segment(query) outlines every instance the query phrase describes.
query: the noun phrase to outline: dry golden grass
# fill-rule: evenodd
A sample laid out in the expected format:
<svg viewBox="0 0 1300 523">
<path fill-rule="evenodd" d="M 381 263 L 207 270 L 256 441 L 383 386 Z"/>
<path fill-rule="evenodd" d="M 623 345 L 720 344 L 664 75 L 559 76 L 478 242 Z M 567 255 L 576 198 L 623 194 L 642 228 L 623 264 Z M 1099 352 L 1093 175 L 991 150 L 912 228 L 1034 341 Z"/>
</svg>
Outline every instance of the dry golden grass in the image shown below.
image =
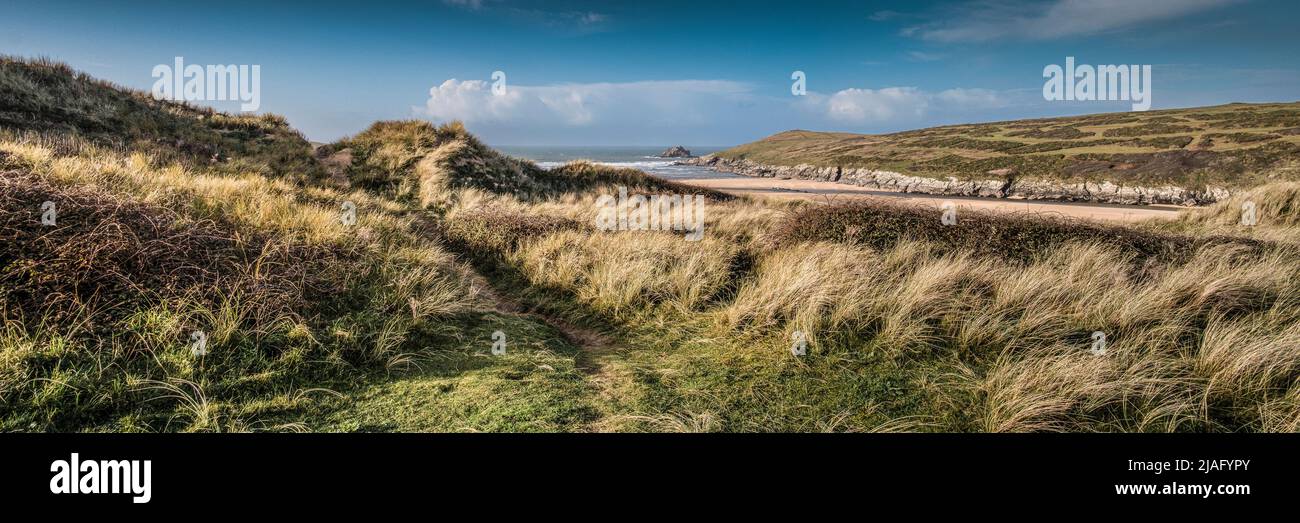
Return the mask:
<svg viewBox="0 0 1300 523">
<path fill-rule="evenodd" d="M 1129 273 L 1127 260 L 1097 244 L 1069 244 L 1027 267 L 962 256 L 934 256 L 915 244 L 902 244 L 888 253 L 821 243 L 775 252 L 761 262 L 755 278 L 723 313 L 732 328 L 781 328 L 805 331 L 813 343 L 828 336 L 839 341 L 847 331 L 875 348 L 946 350 L 975 369 L 961 374 L 971 383 L 981 430 L 1159 430 L 1286 426 L 1300 365 L 1295 325 L 1300 325 L 1300 262 L 1293 252 L 1276 252 L 1260 257 L 1242 257 L 1240 247 L 1207 248 L 1185 264 L 1168 267 L 1140 280 Z M 1088 353 L 1093 331 L 1104 332 L 1109 340 L 1106 355 Z"/>
<path fill-rule="evenodd" d="M 1205 209 L 1182 213 L 1176 221 L 1165 223 L 1153 222 L 1149 227 L 1206 235 L 1222 235 L 1243 236 L 1269 241 L 1300 244 L 1300 183 L 1282 182 L 1265 185 L 1234 194 L 1231 198 L 1217 203 Z M 1252 226 L 1242 225 L 1243 207 L 1248 202 L 1255 204 L 1257 223 Z"/>
<path fill-rule="evenodd" d="M 693 312 L 722 287 L 728 277 L 728 264 L 735 250 L 730 244 L 710 239 L 689 243 L 679 234 L 660 232 L 615 231 L 599 233 L 567 231 L 548 235 L 523 245 L 510 258 L 535 285 L 556 288 L 571 293 L 596 310 L 617 317 L 650 305 L 663 305 L 682 313 Z"/>
<path fill-rule="evenodd" d="M 834 241 L 786 242 L 773 249 L 763 237 L 808 204 L 769 204 L 739 200 L 709 204 L 705 241 L 687 243 L 678 235 L 654 232 L 555 231 L 527 238 L 501 254 L 505 263 L 518 269 L 532 286 L 570 296 L 605 318 L 671 325 L 665 316 L 717 325 L 713 343 L 739 348 L 755 343 L 786 343 L 795 330 L 805 334 L 814 353 L 849 358 L 876 352 L 901 365 L 917 366 L 937 384 L 931 401 L 945 411 L 906 427 L 944 430 L 1059 431 L 1294 430 L 1300 423 L 1296 378 L 1300 375 L 1300 298 L 1300 254 L 1288 245 L 1238 241 L 1200 241 L 1207 236 L 1241 231 L 1211 226 L 1231 213 L 1231 201 L 1202 214 L 1190 212 L 1175 229 L 1199 241 L 1183 256 L 1153 257 L 1103 239 L 1063 239 L 1027 258 L 982 254 L 904 234 L 884 248 Z M 573 195 L 531 202 L 476 191 L 460 191 L 446 217 L 450 222 L 488 208 L 523 216 L 552 216 L 591 224 L 595 194 Z M 1272 223 L 1278 237 L 1293 234 L 1295 185 L 1259 189 L 1261 223 Z M 1104 332 L 1108 344 L 1103 355 L 1090 354 L 1094 332 Z M 1138 242 L 1145 233 L 1140 228 L 1122 231 Z"/>
<path fill-rule="evenodd" d="M 127 380 L 178 404 L 184 429 L 223 430 L 242 427 L 182 353 L 168 348 L 190 323 L 206 324 L 213 346 L 258 345 L 262 337 L 275 336 L 288 347 L 274 364 L 288 366 L 347 354 L 390 370 L 420 365 L 410 345 L 452 315 L 486 305 L 463 261 L 489 262 L 503 283 L 611 330 L 658 353 L 635 362 L 604 354 L 630 377 L 624 392 L 659 386 L 651 396 L 682 397 L 650 408 L 623 396 L 609 401 L 607 422 L 653 430 L 713 432 L 764 423 L 807 430 L 1175 431 L 1297 431 L 1300 419 L 1300 183 L 1267 185 L 1171 223 L 1109 229 L 1069 223 L 991 220 L 976 227 L 942 229 L 930 216 L 903 216 L 886 207 L 761 202 L 708 193 L 704 239 L 688 242 L 680 232 L 596 231 L 597 198 L 625 186 L 636 192 L 689 192 L 690 188 L 580 161 L 549 172 L 489 150 L 457 123 L 384 122 L 329 148 L 350 149 L 357 160 L 344 166 L 348 190 L 302 185 L 262 174 L 188 166 L 146 154 L 107 150 L 72 139 L 53 143 L 37 135 L 0 140 L 0 170 L 20 171 L 54 185 L 111 193 L 239 234 L 266 237 L 271 252 L 302 245 L 346 250 L 360 258 L 355 271 L 329 275 L 352 291 L 349 315 L 326 324 L 297 314 L 262 314 L 257 294 L 233 291 L 200 300 L 185 294 L 142 304 L 124 318 L 135 350 L 152 353 L 171 373 Z M 0 396 L 25 386 L 29 404 L 53 410 L 91 366 L 43 371 L 32 362 L 71 351 L 68 341 L 41 325 L 9 321 L 0 331 Z M 255 282 L 274 267 L 271 254 L 241 264 L 238 277 Z M 809 341 L 810 357 L 794 361 L 784 348 L 797 330 Z M 1246 228 L 1239 223 L 1241 204 L 1255 202 L 1260 224 Z M 357 225 L 340 221 L 344 201 L 357 205 Z M 1105 351 L 1093 354 L 1094 331 L 1106 335 Z M 733 407 L 760 421 L 737 420 Z"/>
<path fill-rule="evenodd" d="M 143 153 L 125 154 L 81 143 L 75 155 L 58 154 L 39 138 L 0 142 L 0 169 L 9 181 L 29 179 L 78 196 L 60 213 L 60 227 L 92 229 L 94 239 L 53 244 L 57 252 L 10 250 L 20 263 L 63 261 L 58 251 L 108 253 L 103 260 L 82 255 L 79 264 L 95 264 L 64 278 L 73 283 L 87 273 L 107 275 L 84 286 L 89 298 L 67 293 L 44 302 L 45 318 L 21 313 L 16 304 L 5 303 L 6 334 L 0 337 L 0 352 L 6 354 L 0 392 L 31 407 L 22 414 L 42 418 L 54 429 L 75 428 L 78 418 L 104 406 L 80 406 L 68 396 L 78 389 L 97 390 L 96 402 L 131 406 L 127 399 L 161 389 L 123 386 L 143 380 L 155 384 L 195 383 L 195 387 L 169 387 L 157 405 L 177 403 L 194 414 L 180 424 L 153 425 L 156 430 L 225 430 L 243 426 L 224 409 L 259 392 L 231 387 L 231 383 L 255 383 L 328 363 L 384 364 L 401 355 L 404 342 L 439 330 L 448 317 L 483 307 L 465 267 L 430 238 L 420 216 L 401 212 L 403 206 L 360 192 L 340 193 L 326 189 L 304 188 L 256 174 L 223 175 L 162 162 Z M 212 356 L 196 360 L 183 343 L 193 329 L 203 330 Z M 50 374 L 31 363 L 53 356 L 62 358 L 64 370 Z M 357 224 L 348 226 L 340 219 L 344 200 L 358 205 Z M 50 346 L 82 347 L 65 357 L 48 353 Z M 22 265 L 8 265 L 6 275 L 23 282 Z M 131 252 L 131 245 L 152 245 L 161 241 L 171 242 L 149 251 Z M 200 275 L 174 284 L 174 273 Z M 53 306 L 74 315 L 49 316 Z M 158 258 L 153 264 L 136 262 L 141 256 Z M 80 309 L 67 296 L 85 300 Z M 174 233 L 147 237 L 154 230 Z M 104 238 L 121 244 L 98 245 Z M 20 193 L 6 186 L 6 196 Z"/>
</svg>

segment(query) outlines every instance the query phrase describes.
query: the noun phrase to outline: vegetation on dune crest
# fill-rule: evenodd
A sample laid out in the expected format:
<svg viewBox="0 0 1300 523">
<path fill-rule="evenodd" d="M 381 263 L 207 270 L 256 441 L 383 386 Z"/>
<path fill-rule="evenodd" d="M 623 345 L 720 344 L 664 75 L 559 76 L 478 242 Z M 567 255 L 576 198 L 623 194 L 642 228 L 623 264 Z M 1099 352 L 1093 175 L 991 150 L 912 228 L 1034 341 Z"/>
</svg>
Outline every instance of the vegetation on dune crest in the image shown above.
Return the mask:
<svg viewBox="0 0 1300 523">
<path fill-rule="evenodd" d="M 957 225 L 943 226 L 933 208 L 754 201 L 657 180 L 644 174 L 580 161 L 550 171 L 492 151 L 457 123 L 381 122 L 353 137 L 319 148 L 304 171 L 283 171 L 250 143 L 215 164 L 157 142 L 148 118 L 119 120 L 56 98 L 3 107 L 0 143 L 0 430 L 858 431 L 1297 431 L 1300 420 L 1300 184 L 1269 184 L 1174 221 L 1121 227 L 1022 215 L 959 214 Z M 705 237 L 695 242 L 668 231 L 599 231 L 593 226 L 597 199 L 621 187 L 633 193 L 693 193 L 707 196 Z M 0 81 L 9 90 L 44 74 L 58 96 L 85 92 L 173 115 L 181 132 L 208 137 L 210 115 L 114 90 L 55 64 L 9 60 Z M 1089 126 L 1194 126 L 1181 115 L 1157 121 L 1119 115 L 1091 118 L 1072 132 L 1028 122 L 1006 124 L 1017 140 L 1070 140 Z M 1208 113 L 1225 127 L 1248 133 L 1258 121 L 1287 126 L 1286 114 Z M 1259 225 L 1241 226 L 1241 204 L 1256 203 Z M 207 355 L 191 353 L 189 334 L 206 332 Z M 510 341 L 504 355 L 489 352 L 497 330 Z M 40 222 L 45 200 L 58 209 L 56 225 Z M 356 224 L 339 219 L 344 201 L 356 205 Z M 93 120 L 140 128 L 97 132 Z M 790 352 L 797 339 L 807 341 L 807 355 Z M 1106 347 L 1095 354 L 1095 332 L 1105 335 Z M 1116 131 L 1114 139 L 1152 139 Z"/>
<path fill-rule="evenodd" d="M 548 408 L 546 416 L 534 417 L 507 411 L 410 426 L 427 430 L 572 430 L 591 414 L 567 345 L 533 321 L 498 317 L 480 301 L 467 269 L 429 238 L 429 225 L 400 206 L 359 192 L 342 194 L 251 174 L 233 176 L 173 164 L 159 168 L 144 154 L 123 155 L 82 144 L 76 156 L 62 156 L 37 141 L 1 142 L 5 224 L 0 282 L 4 287 L 4 372 L 0 374 L 4 429 L 13 430 L 296 430 L 301 428 L 402 429 L 403 425 L 331 423 L 330 414 L 348 406 L 339 396 L 392 385 L 391 373 L 406 372 L 405 386 L 441 390 L 434 403 L 481 409 L 502 399 L 456 390 L 456 383 L 471 379 L 480 390 L 509 384 L 522 365 L 555 369 L 521 401 Z M 466 339 L 483 339 L 501 325 L 517 335 L 520 348 L 541 336 L 537 346 L 508 360 L 487 362 Z M 358 224 L 341 224 L 338 205 L 345 200 L 358 205 Z M 55 201 L 59 220 L 50 228 L 40 222 L 42 201 Z M 196 359 L 190 346 L 192 331 L 205 332 L 208 354 Z"/>
<path fill-rule="evenodd" d="M 162 161 L 178 161 L 193 165 L 209 164 L 229 173 L 255 172 L 266 176 L 290 176 L 309 181 L 320 174 L 310 143 L 278 115 L 231 115 L 182 103 L 155 100 L 150 93 L 130 90 L 76 72 L 64 64 L 42 59 L 31 60 L 0 56 L 0 128 L 11 136 L 20 133 L 48 135 L 44 143 L 63 148 L 83 142 L 131 151 L 142 151 Z"/>
<path fill-rule="evenodd" d="M 376 123 L 360 134 L 323 147 L 317 155 L 328 158 L 346 158 L 348 163 L 339 163 L 335 171 L 339 180 L 356 187 L 378 192 L 400 201 L 435 207 L 453 203 L 445 200 L 464 188 L 526 201 L 541 201 L 569 193 L 589 192 L 621 185 L 635 191 L 670 191 L 705 194 L 713 199 L 730 199 L 727 194 L 659 180 L 632 169 L 608 169 L 579 161 L 553 170 L 544 170 L 529 162 L 504 155 L 484 145 L 458 122 L 437 126 L 425 121 L 388 121 Z"/>
</svg>

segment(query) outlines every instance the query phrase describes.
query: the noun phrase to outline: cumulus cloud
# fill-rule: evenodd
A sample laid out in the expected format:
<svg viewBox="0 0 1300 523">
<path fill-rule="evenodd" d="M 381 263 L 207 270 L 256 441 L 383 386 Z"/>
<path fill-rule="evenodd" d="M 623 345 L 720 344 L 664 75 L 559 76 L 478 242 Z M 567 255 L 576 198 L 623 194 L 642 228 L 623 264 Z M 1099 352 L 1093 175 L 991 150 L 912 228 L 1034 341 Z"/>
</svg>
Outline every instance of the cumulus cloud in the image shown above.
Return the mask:
<svg viewBox="0 0 1300 523">
<path fill-rule="evenodd" d="M 890 87 L 881 89 L 864 89 L 852 88 L 839 91 L 830 96 L 826 103 L 827 114 L 832 119 L 849 122 L 888 122 L 906 118 L 918 118 L 924 115 L 929 103 L 929 97 L 913 87 Z"/>
<path fill-rule="evenodd" d="M 719 80 L 646 81 L 619 83 L 580 83 L 533 86 L 507 84 L 502 92 L 494 94 L 490 81 L 449 79 L 430 89 L 428 99 L 423 107 L 416 108 L 417 113 L 438 120 L 462 120 L 468 123 L 510 123 L 563 125 L 579 127 L 611 122 L 639 121 L 659 125 L 705 123 L 716 106 L 743 103 L 750 95 L 751 88 L 742 83 Z"/>
<path fill-rule="evenodd" d="M 1003 94 L 996 91 L 984 89 L 950 89 L 938 92 L 930 92 L 911 87 L 887 87 L 879 89 L 850 88 L 836 92 L 829 96 L 810 97 L 804 108 L 820 111 L 831 120 L 844 123 L 885 125 L 924 121 L 933 114 L 953 115 L 971 113 L 1006 107 L 1008 102 Z"/>
<path fill-rule="evenodd" d="M 1042 3 L 1008 0 L 986 0 L 952 9 L 935 22 L 906 28 L 903 35 L 916 36 L 927 40 L 945 42 L 966 42 L 1005 39 L 1043 40 L 1064 37 L 1093 34 L 1129 28 L 1153 22 L 1172 19 L 1238 2 L 1243 0 L 1058 0 Z"/>
<path fill-rule="evenodd" d="M 739 143 L 792 128 L 836 130 L 860 132 L 888 132 L 942 124 L 1005 118 L 999 109 L 1025 103 L 1015 92 L 965 88 L 930 90 L 915 87 L 849 88 L 828 93 L 809 91 L 806 96 L 791 96 L 784 84 L 778 93 L 770 88 L 761 90 L 751 84 L 725 80 L 682 80 L 531 85 L 507 83 L 504 91 L 493 92 L 493 81 L 449 79 L 432 87 L 424 104 L 412 108 L 416 115 L 436 121 L 461 120 L 490 143 L 522 145 L 565 143 L 589 144 L 672 143 L 716 144 Z M 1035 88 L 1028 93 L 1041 101 L 1041 92 Z"/>
<path fill-rule="evenodd" d="M 432 87 L 429 92 L 429 97 L 423 112 L 432 118 L 449 120 L 456 119 L 468 121 L 495 121 L 505 119 L 515 113 L 522 100 L 521 94 L 517 91 L 511 93 L 508 89 L 501 95 L 492 94 L 490 83 L 479 80 L 459 81 L 455 79 L 449 79 L 439 85 Z"/>
</svg>

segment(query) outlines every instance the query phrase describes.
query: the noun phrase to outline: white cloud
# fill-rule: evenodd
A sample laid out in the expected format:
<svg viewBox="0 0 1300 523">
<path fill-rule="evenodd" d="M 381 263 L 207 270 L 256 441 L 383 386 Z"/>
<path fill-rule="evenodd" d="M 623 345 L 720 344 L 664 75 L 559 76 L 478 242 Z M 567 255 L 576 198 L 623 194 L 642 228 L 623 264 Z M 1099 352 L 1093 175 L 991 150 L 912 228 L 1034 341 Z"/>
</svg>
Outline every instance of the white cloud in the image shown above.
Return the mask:
<svg viewBox="0 0 1300 523">
<path fill-rule="evenodd" d="M 941 105 L 950 108 L 973 109 L 992 109 L 1008 107 L 1009 103 L 1004 94 L 991 90 L 974 88 L 968 89 L 956 88 L 942 91 L 935 96 Z"/>
<path fill-rule="evenodd" d="M 1176 18 L 1235 3 L 1242 0 L 1056 0 L 1043 4 L 1029 4 L 1022 1 L 1000 0 L 986 0 L 954 9 L 937 22 L 906 28 L 902 34 L 940 42 L 963 42 L 1011 39 L 1041 40 L 1099 33 L 1133 27 L 1152 22 Z"/>
<path fill-rule="evenodd" d="M 593 12 L 587 12 L 583 13 L 577 13 L 577 19 L 580 23 L 587 24 L 598 24 L 607 21 L 609 17 L 605 14 Z"/>
<path fill-rule="evenodd" d="M 482 8 L 482 0 L 442 0 L 444 4 L 452 6 L 476 10 Z"/>
<path fill-rule="evenodd" d="M 877 11 L 867 17 L 869 19 L 878 22 L 890 21 L 903 15 L 899 12 L 888 10 L 880 10 L 882 11 Z"/>
<path fill-rule="evenodd" d="M 769 87 L 761 91 L 750 84 L 724 80 L 687 80 L 519 85 L 508 83 L 503 93 L 494 95 L 491 81 L 449 79 L 431 88 L 425 104 L 413 108 L 416 115 L 436 121 L 461 120 L 491 144 L 553 144 L 557 143 L 602 144 L 659 143 L 716 144 L 739 143 L 788 129 L 797 128 L 862 132 L 886 132 L 925 127 L 932 125 L 1005 118 L 1005 108 L 1024 104 L 1013 92 L 965 88 L 929 91 L 915 87 L 850 88 L 828 93 L 809 91 L 806 96 L 792 96 L 784 84 L 778 94 Z M 1033 89 L 1028 93 L 1041 101 L 1041 90 Z"/>
<path fill-rule="evenodd" d="M 890 87 L 876 90 L 852 88 L 839 91 L 830 96 L 826 102 L 827 115 L 834 120 L 859 123 L 864 122 L 888 122 L 906 118 L 919 118 L 924 115 L 929 103 L 929 97 L 913 87 Z"/>
<path fill-rule="evenodd" d="M 426 103 L 426 114 L 436 119 L 476 121 L 493 121 L 508 118 L 521 103 L 522 97 L 520 93 L 507 90 L 502 96 L 494 95 L 488 82 L 479 80 L 459 81 L 455 79 L 450 79 L 430 89 L 429 93 L 430 97 Z"/>
<path fill-rule="evenodd" d="M 919 62 L 929 62 L 942 60 L 947 56 L 940 54 L 914 50 L 908 52 L 907 56 L 909 60 Z"/>
<path fill-rule="evenodd" d="M 949 89 L 935 93 L 921 90 L 914 87 L 889 87 L 880 89 L 866 89 L 852 88 L 839 91 L 829 96 L 810 97 L 805 108 L 820 111 L 831 120 L 847 123 L 885 125 L 924 121 L 929 115 L 937 113 L 946 115 L 978 112 L 1005 107 L 1009 104 L 1003 93 L 985 89 Z"/>
<path fill-rule="evenodd" d="M 543 125 L 592 126 L 602 123 L 645 122 L 658 125 L 703 123 L 708 121 L 707 115 L 719 105 L 735 105 L 749 98 L 751 89 L 743 83 L 718 80 L 647 81 L 616 83 L 555 84 L 542 86 L 507 85 L 502 94 L 494 94 L 489 82 L 477 80 L 462 81 L 451 79 L 430 89 L 425 106 L 416 108 L 417 113 L 438 120 L 460 119 L 468 123 L 510 123 Z"/>
</svg>

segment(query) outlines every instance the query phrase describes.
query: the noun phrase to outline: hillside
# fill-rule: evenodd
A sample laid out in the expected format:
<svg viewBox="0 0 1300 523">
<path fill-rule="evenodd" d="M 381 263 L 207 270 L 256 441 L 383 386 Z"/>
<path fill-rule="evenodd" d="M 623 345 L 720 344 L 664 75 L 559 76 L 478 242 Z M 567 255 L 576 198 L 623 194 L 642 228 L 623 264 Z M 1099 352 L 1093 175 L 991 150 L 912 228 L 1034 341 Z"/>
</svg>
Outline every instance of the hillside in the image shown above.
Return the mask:
<svg viewBox="0 0 1300 523">
<path fill-rule="evenodd" d="M 696 162 L 747 175 L 823 179 L 892 189 L 943 194 L 1112 201 L 1118 203 L 1209 203 L 1236 191 L 1272 182 L 1300 180 L 1300 103 L 1282 104 L 1232 104 L 1214 107 L 1121 113 L 947 126 L 882 135 L 789 131 L 702 158 Z"/>
<path fill-rule="evenodd" d="M 283 119 L 226 115 L 146 99 L 47 62 L 5 59 L 0 84 L 27 98 L 6 102 L 0 151 L 0 431 L 549 431 L 973 431 L 1300 432 L 1300 183 L 1272 183 L 1171 220 L 1118 227 L 1054 217 L 962 211 L 956 224 L 945 225 L 931 209 L 862 202 L 845 205 L 757 201 L 658 180 L 638 171 L 577 162 L 548 170 L 490 149 L 459 123 L 382 122 L 302 156 L 301 138 Z M 702 237 L 689 242 L 676 230 L 597 230 L 595 217 L 603 199 L 622 190 L 634 195 L 699 194 L 708 207 Z M 216 162 L 175 143 L 225 144 Z M 1240 208 L 1247 199 L 1257 205 L 1258 224 L 1242 226 Z M 230 121 L 265 121 L 255 133 L 230 132 Z M 108 103 L 135 116 L 95 110 Z"/>
<path fill-rule="evenodd" d="M 141 151 L 190 164 L 208 164 L 234 172 L 258 169 L 264 174 L 279 176 L 292 175 L 307 178 L 319 176 L 319 168 L 311 155 L 312 145 L 282 118 L 276 115 L 232 115 L 181 103 L 154 100 L 149 93 L 123 88 L 74 71 L 64 64 L 42 60 L 26 60 L 0 55 L 0 128 L 11 135 L 18 133 L 47 136 L 56 140 L 70 136 L 100 146 L 126 151 Z"/>
</svg>

